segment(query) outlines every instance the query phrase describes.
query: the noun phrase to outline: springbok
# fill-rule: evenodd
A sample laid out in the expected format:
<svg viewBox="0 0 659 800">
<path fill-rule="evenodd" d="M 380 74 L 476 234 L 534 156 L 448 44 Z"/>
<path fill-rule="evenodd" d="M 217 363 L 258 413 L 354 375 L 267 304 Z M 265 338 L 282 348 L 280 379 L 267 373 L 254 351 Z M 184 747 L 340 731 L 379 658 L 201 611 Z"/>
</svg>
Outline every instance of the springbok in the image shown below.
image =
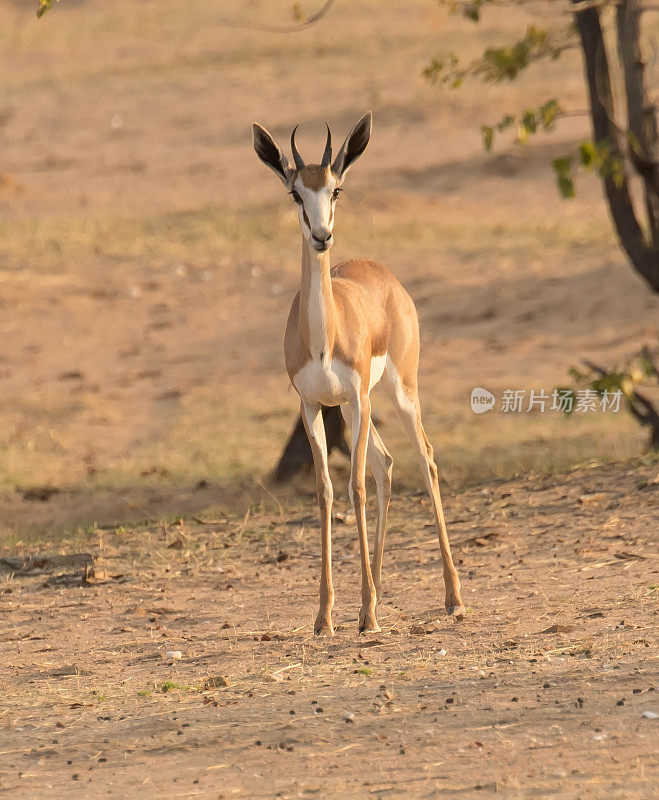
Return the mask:
<svg viewBox="0 0 659 800">
<path fill-rule="evenodd" d="M 329 251 L 332 245 L 335 206 L 346 174 L 368 144 L 371 133 L 372 112 L 367 112 L 349 133 L 333 162 L 330 126 L 321 163 L 306 165 L 295 144 L 296 126 L 291 135 L 294 168 L 268 131 L 259 124 L 253 123 L 253 144 L 259 158 L 279 177 L 297 205 L 302 235 L 301 287 L 291 306 L 284 341 L 286 368 L 301 401 L 301 414 L 313 453 L 321 521 L 322 558 L 319 609 L 314 628 L 315 634 L 334 634 L 331 616 L 334 600 L 331 565 L 331 527 L 333 492 L 329 471 L 321 404 L 340 407 L 345 419 L 352 428 L 351 465 L 349 492 L 354 508 L 360 543 L 362 590 L 359 631 L 379 631 L 375 608 L 381 594 L 381 574 L 393 461 L 371 419 L 370 391 L 382 378 L 418 452 L 424 479 L 431 499 L 442 558 L 447 612 L 461 619 L 464 613 L 457 571 L 453 563 L 444 518 L 433 451 L 422 425 L 417 384 L 420 341 L 417 312 L 413 301 L 395 277 L 381 264 L 365 259 L 352 259 L 330 269 Z M 365 467 L 367 460 L 377 487 L 378 513 L 373 560 L 370 565 L 365 510 Z"/>
</svg>

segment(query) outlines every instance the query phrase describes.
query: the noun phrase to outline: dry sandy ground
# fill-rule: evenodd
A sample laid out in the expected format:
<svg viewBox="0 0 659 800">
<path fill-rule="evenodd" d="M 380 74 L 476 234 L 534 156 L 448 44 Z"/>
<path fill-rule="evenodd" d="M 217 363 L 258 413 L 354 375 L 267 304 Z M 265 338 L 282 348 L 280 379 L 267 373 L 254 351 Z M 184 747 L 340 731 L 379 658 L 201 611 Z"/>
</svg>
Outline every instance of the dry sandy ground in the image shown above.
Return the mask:
<svg viewBox="0 0 659 800">
<path fill-rule="evenodd" d="M 0 796 L 18 800 L 37 798 L 328 798 L 471 797 L 650 798 L 657 787 L 656 722 L 643 712 L 659 712 L 656 689 L 656 533 L 659 522 L 657 462 L 647 461 L 578 470 L 549 479 L 539 476 L 483 486 L 446 498 L 449 529 L 462 577 L 467 616 L 460 624 L 442 614 L 439 555 L 425 498 L 408 494 L 394 499 L 379 634 L 357 635 L 358 557 L 353 527 L 338 521 L 335 528 L 336 638 L 316 639 L 312 634 L 319 568 L 318 531 L 312 504 L 249 516 L 98 533 L 85 541 L 65 542 L 61 553 L 83 548 L 97 557 L 97 577 L 84 585 L 75 571 L 8 578 L 0 584 L 0 665 Z M 181 651 L 181 660 L 167 659 L 167 651 Z"/>
</svg>

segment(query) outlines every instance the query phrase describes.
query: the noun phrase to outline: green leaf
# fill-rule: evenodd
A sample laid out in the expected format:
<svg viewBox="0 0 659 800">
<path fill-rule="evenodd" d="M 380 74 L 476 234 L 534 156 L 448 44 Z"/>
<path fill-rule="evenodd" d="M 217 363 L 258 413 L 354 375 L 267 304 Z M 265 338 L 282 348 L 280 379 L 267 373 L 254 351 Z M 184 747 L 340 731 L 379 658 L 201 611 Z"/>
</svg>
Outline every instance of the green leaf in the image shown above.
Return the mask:
<svg viewBox="0 0 659 800">
<path fill-rule="evenodd" d="M 599 394 L 604 394 L 604 392 L 612 392 L 622 388 L 625 381 L 629 381 L 629 376 L 622 373 L 612 372 L 601 376 L 600 378 L 596 378 L 590 382 L 590 388 Z"/>
<path fill-rule="evenodd" d="M 591 141 L 587 140 L 582 142 L 579 147 L 579 152 L 582 165 L 590 170 L 597 159 L 597 152 L 596 145 Z"/>
<path fill-rule="evenodd" d="M 656 373 L 655 369 L 648 355 L 643 353 L 639 358 L 639 364 L 642 371 L 646 377 L 654 377 Z"/>
<path fill-rule="evenodd" d="M 486 151 L 491 151 L 493 145 L 493 141 L 494 131 L 492 127 L 481 125 L 481 131 L 483 146 Z"/>
<path fill-rule="evenodd" d="M 512 125 L 514 123 L 515 119 L 514 115 L 506 114 L 496 126 L 497 131 L 502 132 Z"/>
<path fill-rule="evenodd" d="M 555 159 L 552 163 L 557 176 L 557 181 L 559 192 L 564 199 L 571 198 L 575 196 L 574 182 L 572 176 L 572 160 L 569 156 L 563 158 Z"/>
<path fill-rule="evenodd" d="M 427 67 L 423 71 L 423 76 L 433 83 L 443 84 L 453 80 L 455 88 L 461 81 L 464 75 L 464 71 L 457 70 L 459 59 L 455 53 L 449 53 L 444 55 L 433 57 Z M 459 79 L 458 83 L 454 82 Z"/>
<path fill-rule="evenodd" d="M 465 18 L 475 22 L 480 22 L 480 15 L 481 7 L 486 3 L 492 3 L 494 0 L 472 0 L 472 2 L 466 3 L 462 6 L 462 13 Z M 449 9 L 450 13 L 455 13 L 455 2 L 450 2 Z"/>
<path fill-rule="evenodd" d="M 445 64 L 440 58 L 434 57 L 423 71 L 424 77 L 433 82 L 439 81 L 445 68 Z"/>
<path fill-rule="evenodd" d="M 573 198 L 575 195 L 574 182 L 572 178 L 568 175 L 563 174 L 558 176 L 558 186 L 561 196 L 565 199 Z"/>
<path fill-rule="evenodd" d="M 554 97 L 540 106 L 539 113 L 542 126 L 546 131 L 552 130 L 561 111 L 558 101 Z"/>
<path fill-rule="evenodd" d="M 53 7 L 53 2 L 57 2 L 60 0 L 39 0 L 39 4 L 37 10 L 37 18 L 41 18 L 47 11 Z"/>
<path fill-rule="evenodd" d="M 522 124 L 527 133 L 535 133 L 537 128 L 537 123 L 535 113 L 533 110 L 527 110 L 523 112 L 522 120 Z"/>
<path fill-rule="evenodd" d="M 424 71 L 425 77 L 434 82 L 440 83 L 453 81 L 457 75 L 460 79 L 476 77 L 486 82 L 499 82 L 505 80 L 513 80 L 532 63 L 548 57 L 558 58 L 569 45 L 566 37 L 568 30 L 562 35 L 530 25 L 523 38 L 503 47 L 487 47 L 479 57 L 473 60 L 466 66 L 457 69 L 457 60 L 452 64 L 448 64 L 444 60 L 434 59 Z M 462 6 L 463 15 L 475 21 L 479 19 L 481 6 L 486 2 L 494 4 L 495 0 L 468 0 Z M 558 103 L 552 99 L 545 109 L 546 120 L 543 124 L 550 128 L 558 114 Z M 445 0 L 451 11 L 456 0 Z M 446 77 L 439 78 L 439 72 L 445 73 L 447 71 L 454 74 Z"/>
<path fill-rule="evenodd" d="M 571 157 L 564 157 L 553 160 L 552 164 L 554 169 L 559 175 L 563 175 L 567 174 L 571 171 L 572 161 Z"/>
</svg>

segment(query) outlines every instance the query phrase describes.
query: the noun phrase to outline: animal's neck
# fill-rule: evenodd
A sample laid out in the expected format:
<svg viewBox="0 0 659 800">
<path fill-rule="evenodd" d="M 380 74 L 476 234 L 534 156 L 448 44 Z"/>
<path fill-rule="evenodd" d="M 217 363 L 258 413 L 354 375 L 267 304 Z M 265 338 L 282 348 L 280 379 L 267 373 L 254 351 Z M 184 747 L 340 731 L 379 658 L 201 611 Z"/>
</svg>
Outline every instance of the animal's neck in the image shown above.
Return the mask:
<svg viewBox="0 0 659 800">
<path fill-rule="evenodd" d="M 330 357 L 333 349 L 335 329 L 334 320 L 334 305 L 330 272 L 329 251 L 320 253 L 312 249 L 303 235 L 302 240 L 302 268 L 300 298 L 300 331 L 303 339 L 307 345 L 313 358 L 323 360 Z"/>
</svg>

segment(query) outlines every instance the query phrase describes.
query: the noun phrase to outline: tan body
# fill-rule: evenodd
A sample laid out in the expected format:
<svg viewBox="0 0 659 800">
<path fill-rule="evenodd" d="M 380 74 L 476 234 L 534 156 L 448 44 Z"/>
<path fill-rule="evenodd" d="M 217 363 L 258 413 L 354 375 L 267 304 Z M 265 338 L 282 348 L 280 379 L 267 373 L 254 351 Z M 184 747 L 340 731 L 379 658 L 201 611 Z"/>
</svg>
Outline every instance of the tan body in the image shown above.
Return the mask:
<svg viewBox="0 0 659 800">
<path fill-rule="evenodd" d="M 360 546 L 362 585 L 359 630 L 379 630 L 375 608 L 381 592 L 381 569 L 391 488 L 392 459 L 371 420 L 370 390 L 382 379 L 416 448 L 433 507 L 443 563 L 446 609 L 461 617 L 463 612 L 458 575 L 452 560 L 439 492 L 437 467 L 421 421 L 417 384 L 419 353 L 418 317 L 413 301 L 395 277 L 383 265 L 364 259 L 349 260 L 330 270 L 329 254 L 334 218 L 334 203 L 347 168 L 362 153 L 370 135 L 370 114 L 362 118 L 349 135 L 331 169 L 326 155 L 331 149 L 330 131 L 322 165 L 305 166 L 292 141 L 297 170 L 293 170 L 268 132 L 255 125 L 255 146 L 260 158 L 280 176 L 298 204 L 303 235 L 300 291 L 293 301 L 285 333 L 286 370 L 301 400 L 301 414 L 313 453 L 321 521 L 322 560 L 319 611 L 314 628 L 316 633 L 333 633 L 331 615 L 334 599 L 331 565 L 331 515 L 333 492 L 327 461 L 327 449 L 321 405 L 339 406 L 352 431 L 350 494 L 354 506 Z M 373 557 L 370 562 L 365 511 L 365 470 L 367 461 L 375 479 L 378 496 L 378 517 Z"/>
<path fill-rule="evenodd" d="M 309 264 L 303 275 L 304 288 L 294 298 L 286 329 L 285 342 L 286 367 L 292 382 L 299 371 L 314 357 L 312 339 L 313 332 L 327 349 L 324 360 L 335 358 L 358 372 L 363 382 L 368 382 L 371 358 L 391 354 L 397 362 L 409 348 L 418 350 L 418 334 L 415 309 L 412 300 L 392 274 L 378 263 L 361 259 L 350 260 L 330 269 L 327 251 L 318 257 L 314 254 L 309 260 L 318 258 L 318 265 Z M 324 320 L 314 319 L 315 313 L 310 307 L 311 269 L 320 271 L 323 297 L 328 312 Z M 313 326 L 325 322 L 327 328 L 315 331 Z M 334 403 L 323 401 L 324 405 L 339 405 L 340 400 Z M 414 323 L 412 327 L 407 321 L 407 317 Z M 409 328 L 414 327 L 415 335 Z"/>
</svg>

